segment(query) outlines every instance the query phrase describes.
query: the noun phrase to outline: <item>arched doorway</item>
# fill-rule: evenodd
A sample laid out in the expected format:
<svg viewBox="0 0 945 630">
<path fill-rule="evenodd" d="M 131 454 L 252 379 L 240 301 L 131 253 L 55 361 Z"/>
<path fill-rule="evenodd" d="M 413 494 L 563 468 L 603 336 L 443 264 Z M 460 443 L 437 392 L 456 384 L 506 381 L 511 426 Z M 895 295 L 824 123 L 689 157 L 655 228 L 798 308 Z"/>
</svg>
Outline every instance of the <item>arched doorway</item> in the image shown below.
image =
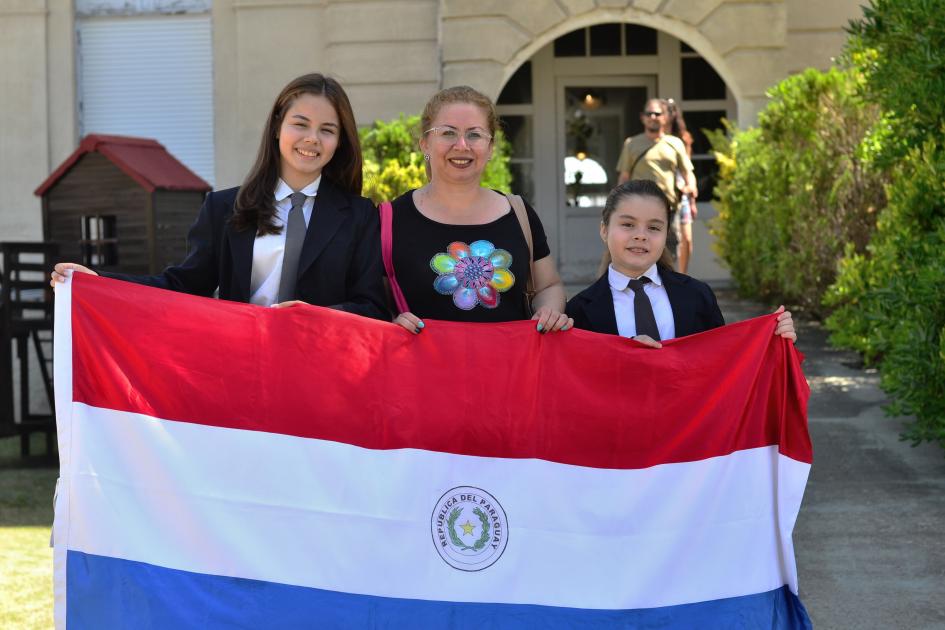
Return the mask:
<svg viewBox="0 0 945 630">
<path fill-rule="evenodd" d="M 623 140 L 643 130 L 638 116 L 648 97 L 672 98 L 680 104 L 695 142 L 693 159 L 700 185 L 700 219 L 694 227 L 697 246 L 691 269 L 693 274 L 712 279 L 727 276 L 711 256 L 706 220 L 715 214 L 709 203 L 716 165 L 703 129 L 718 129 L 722 118 L 736 119 L 737 105 L 731 90 L 709 63 L 687 44 L 665 32 L 632 23 L 604 23 L 576 29 L 551 41 L 520 66 L 503 87 L 497 102 L 500 116 L 513 147 L 512 167 L 515 187 L 535 203 L 540 212 L 565 282 L 576 285 L 590 282 L 595 276 L 602 247 L 598 234 L 600 210 L 607 192 L 616 182 L 615 166 Z"/>
</svg>

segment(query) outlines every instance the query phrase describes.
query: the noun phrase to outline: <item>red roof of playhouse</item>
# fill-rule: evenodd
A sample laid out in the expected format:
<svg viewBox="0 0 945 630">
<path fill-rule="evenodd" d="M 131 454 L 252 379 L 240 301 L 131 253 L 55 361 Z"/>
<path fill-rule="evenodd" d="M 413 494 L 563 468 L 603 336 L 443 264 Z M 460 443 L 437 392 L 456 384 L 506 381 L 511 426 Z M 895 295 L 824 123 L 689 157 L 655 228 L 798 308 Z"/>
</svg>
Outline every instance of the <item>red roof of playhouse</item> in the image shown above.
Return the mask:
<svg viewBox="0 0 945 630">
<path fill-rule="evenodd" d="M 88 153 L 97 152 L 103 155 L 125 173 L 149 192 L 159 189 L 185 191 L 211 191 L 211 186 L 170 154 L 164 146 L 152 139 L 134 137 L 91 134 L 83 139 L 76 151 L 65 160 L 33 193 L 38 196 L 42 196 L 78 162 L 81 157 Z"/>
</svg>

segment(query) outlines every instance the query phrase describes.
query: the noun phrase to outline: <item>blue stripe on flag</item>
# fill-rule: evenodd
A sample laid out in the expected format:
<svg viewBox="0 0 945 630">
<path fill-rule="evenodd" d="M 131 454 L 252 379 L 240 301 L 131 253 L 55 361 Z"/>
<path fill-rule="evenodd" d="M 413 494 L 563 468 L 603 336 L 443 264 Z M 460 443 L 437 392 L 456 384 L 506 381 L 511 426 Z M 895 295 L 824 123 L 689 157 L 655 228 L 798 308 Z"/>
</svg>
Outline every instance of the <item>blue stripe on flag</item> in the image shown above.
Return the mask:
<svg viewBox="0 0 945 630">
<path fill-rule="evenodd" d="M 463 603 L 392 598 L 352 594 L 246 579 L 187 572 L 139 562 L 69 551 L 67 562 L 67 625 L 70 630 L 110 628 L 170 628 L 174 630 L 216 628 L 449 628 L 479 630 L 486 628 L 661 628 L 734 628 L 811 629 L 811 622 L 800 600 L 786 586 L 769 592 L 698 603 L 634 610 L 598 610 L 515 604 Z"/>
</svg>

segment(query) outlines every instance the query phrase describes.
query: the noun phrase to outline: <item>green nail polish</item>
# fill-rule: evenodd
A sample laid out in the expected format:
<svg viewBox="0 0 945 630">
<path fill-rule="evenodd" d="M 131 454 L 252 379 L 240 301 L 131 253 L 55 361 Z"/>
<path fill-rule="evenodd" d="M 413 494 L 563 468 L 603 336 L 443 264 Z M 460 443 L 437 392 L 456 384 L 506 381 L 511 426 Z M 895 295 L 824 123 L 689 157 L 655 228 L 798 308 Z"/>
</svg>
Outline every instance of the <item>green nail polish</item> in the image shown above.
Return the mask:
<svg viewBox="0 0 945 630">
<path fill-rule="evenodd" d="M 418 323 L 418 327 L 419 329 L 423 329 L 425 326 L 424 322 L 420 321 Z"/>
<path fill-rule="evenodd" d="M 539 323 L 537 326 L 537 331 L 540 332 L 543 330 L 543 325 Z"/>
</svg>

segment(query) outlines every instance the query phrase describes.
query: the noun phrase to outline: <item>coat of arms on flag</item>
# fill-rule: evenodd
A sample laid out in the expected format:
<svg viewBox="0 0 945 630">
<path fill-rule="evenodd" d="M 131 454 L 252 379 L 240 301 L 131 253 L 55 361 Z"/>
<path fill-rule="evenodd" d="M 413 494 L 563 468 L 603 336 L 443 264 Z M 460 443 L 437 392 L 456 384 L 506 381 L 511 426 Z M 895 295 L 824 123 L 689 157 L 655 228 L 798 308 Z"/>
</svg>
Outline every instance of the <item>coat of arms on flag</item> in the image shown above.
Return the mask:
<svg viewBox="0 0 945 630">
<path fill-rule="evenodd" d="M 389 627 L 422 628 L 509 627 L 809 628 L 810 622 L 798 597 L 792 533 L 812 459 L 806 423 L 807 388 L 794 347 L 772 334 L 772 315 L 645 349 L 630 341 L 577 330 L 549 336 L 538 335 L 526 321 L 484 326 L 434 321 L 416 338 L 393 325 L 316 307 L 273 309 L 209 300 L 81 274 L 57 289 L 55 363 L 61 470 L 54 528 L 57 626 L 61 628 Z"/>
<path fill-rule="evenodd" d="M 480 488 L 466 487 L 456 487 L 444 494 L 437 503 L 433 516 L 432 534 L 435 546 L 444 560 L 454 568 L 467 571 L 478 571 L 494 564 L 502 554 L 507 544 L 507 518 L 501 505 L 495 497 Z"/>
</svg>

